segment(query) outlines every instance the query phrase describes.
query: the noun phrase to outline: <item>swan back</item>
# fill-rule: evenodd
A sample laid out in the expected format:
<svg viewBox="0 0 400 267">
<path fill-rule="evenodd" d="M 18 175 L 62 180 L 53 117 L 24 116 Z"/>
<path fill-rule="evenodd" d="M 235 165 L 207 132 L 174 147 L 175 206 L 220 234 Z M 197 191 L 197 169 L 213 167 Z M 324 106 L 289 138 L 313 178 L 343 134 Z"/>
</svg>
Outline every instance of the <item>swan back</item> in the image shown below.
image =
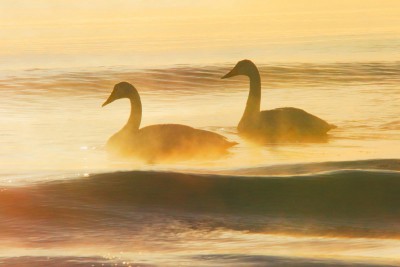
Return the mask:
<svg viewBox="0 0 400 267">
<path fill-rule="evenodd" d="M 165 162 L 172 161 L 192 159 L 213 159 L 221 156 L 227 153 L 227 149 L 237 143 L 227 141 L 225 137 L 216 133 L 193 128 L 189 126 L 177 124 L 159 124 L 145 127 L 136 132 L 129 133 L 125 132 L 115 134 L 108 142 L 107 147 L 114 155 L 126 157 L 136 157 L 151 162 L 157 162 L 161 161 Z"/>
</svg>

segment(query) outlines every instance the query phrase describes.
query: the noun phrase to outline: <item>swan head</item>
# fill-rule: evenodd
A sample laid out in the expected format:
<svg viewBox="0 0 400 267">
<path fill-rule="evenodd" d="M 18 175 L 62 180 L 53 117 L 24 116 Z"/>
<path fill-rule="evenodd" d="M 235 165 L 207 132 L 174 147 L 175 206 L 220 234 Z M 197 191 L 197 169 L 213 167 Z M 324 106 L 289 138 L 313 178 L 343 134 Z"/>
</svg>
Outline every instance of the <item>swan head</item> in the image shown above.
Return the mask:
<svg viewBox="0 0 400 267">
<path fill-rule="evenodd" d="M 108 98 L 102 105 L 102 107 L 103 107 L 109 104 L 118 99 L 125 98 L 129 98 L 135 90 L 134 86 L 127 82 L 121 82 L 117 84 L 114 87 L 112 92 Z"/>
<path fill-rule="evenodd" d="M 240 75 L 244 75 L 249 76 L 257 69 L 255 65 L 252 61 L 246 59 L 238 62 L 232 70 L 221 78 L 222 79 L 228 78 Z"/>
</svg>

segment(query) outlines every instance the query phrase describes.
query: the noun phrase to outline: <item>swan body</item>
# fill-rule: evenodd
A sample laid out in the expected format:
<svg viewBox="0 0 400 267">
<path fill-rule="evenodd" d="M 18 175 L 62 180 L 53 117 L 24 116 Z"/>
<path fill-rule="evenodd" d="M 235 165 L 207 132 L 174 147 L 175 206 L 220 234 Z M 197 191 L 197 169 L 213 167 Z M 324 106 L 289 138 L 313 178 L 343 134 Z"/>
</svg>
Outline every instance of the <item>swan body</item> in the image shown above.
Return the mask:
<svg viewBox="0 0 400 267">
<path fill-rule="evenodd" d="M 260 111 L 261 93 L 261 82 L 259 72 L 255 64 L 249 60 L 243 60 L 238 62 L 234 68 L 229 73 L 222 77 L 223 79 L 239 75 L 244 75 L 249 77 L 250 81 L 250 90 L 245 110 L 237 128 L 239 133 L 250 138 L 265 142 L 318 142 L 327 140 L 327 132 L 332 129 L 337 127 L 301 109 L 290 107 L 279 108 L 271 110 Z"/>
<path fill-rule="evenodd" d="M 131 113 L 127 123 L 124 127 L 110 138 L 107 143 L 107 150 L 113 155 L 125 157 L 137 157 L 150 162 L 183 160 L 197 158 L 213 158 L 218 157 L 227 153 L 227 149 L 235 145 L 236 143 L 227 141 L 225 137 L 216 133 L 204 130 L 196 129 L 189 126 L 177 124 L 162 124 L 149 126 L 139 129 L 141 121 L 142 111 L 142 107 L 140 97 L 134 86 L 126 82 L 122 82 L 115 85 L 113 90 L 110 96 L 103 105 L 104 106 L 120 98 L 128 98 L 131 103 Z"/>
</svg>

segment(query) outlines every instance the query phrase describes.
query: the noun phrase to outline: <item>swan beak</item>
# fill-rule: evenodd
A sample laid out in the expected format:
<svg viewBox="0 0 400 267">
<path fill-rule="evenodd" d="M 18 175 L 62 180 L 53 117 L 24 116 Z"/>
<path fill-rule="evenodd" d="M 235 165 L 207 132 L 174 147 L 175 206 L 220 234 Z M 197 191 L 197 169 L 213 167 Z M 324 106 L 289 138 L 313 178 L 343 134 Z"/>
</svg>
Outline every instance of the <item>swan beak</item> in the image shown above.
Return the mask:
<svg viewBox="0 0 400 267">
<path fill-rule="evenodd" d="M 102 108 L 103 107 L 113 102 L 114 100 L 112 96 L 110 94 L 110 97 L 102 104 Z"/>
<path fill-rule="evenodd" d="M 231 71 L 222 77 L 220 78 L 223 79 L 224 79 L 239 75 L 236 69 L 237 68 L 233 68 Z"/>
</svg>

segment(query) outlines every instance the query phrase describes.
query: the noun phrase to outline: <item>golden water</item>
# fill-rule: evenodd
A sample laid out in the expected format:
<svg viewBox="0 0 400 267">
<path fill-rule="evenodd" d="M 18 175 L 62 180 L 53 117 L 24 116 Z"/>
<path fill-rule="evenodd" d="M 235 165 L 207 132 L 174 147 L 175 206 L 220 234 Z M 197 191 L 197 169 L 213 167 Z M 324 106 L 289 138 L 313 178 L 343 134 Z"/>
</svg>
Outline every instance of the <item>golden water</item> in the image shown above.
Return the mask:
<svg viewBox="0 0 400 267">
<path fill-rule="evenodd" d="M 107 264 L 204 265 L 252 265 L 333 266 L 398 265 L 400 252 L 397 200 L 393 195 L 397 187 L 385 185 L 383 192 L 377 192 L 370 186 L 360 197 L 357 185 L 360 173 L 345 170 L 362 169 L 362 178 L 371 179 L 371 185 L 379 185 L 375 179 L 393 178 L 388 184 L 397 185 L 400 152 L 400 40 L 400 5 L 398 1 L 290 1 L 188 1 L 184 3 L 132 1 L 87 1 L 83 3 L 62 1 L 5 1 L 0 2 L 0 191 L 0 264 L 19 266 L 30 263 L 34 266 L 49 265 Z M 191 161 L 168 164 L 149 164 L 136 160 L 118 160 L 108 157 L 104 146 L 108 138 L 123 126 L 129 115 L 129 102 L 123 99 L 101 109 L 114 84 L 123 81 L 133 83 L 141 95 L 143 110 L 142 126 L 163 123 L 179 123 L 217 132 L 238 143 L 227 157 L 211 161 Z M 220 180 L 214 173 L 231 175 L 232 183 L 246 179 L 245 174 L 261 176 L 260 185 L 273 175 L 282 174 L 296 180 L 308 174 L 311 181 L 325 178 L 314 173 L 329 172 L 326 177 L 335 189 L 335 179 L 348 178 L 350 188 L 328 193 L 329 197 L 345 195 L 346 190 L 357 192 L 348 204 L 350 213 L 340 213 L 342 206 L 318 213 L 318 202 L 310 206 L 310 217 L 296 214 L 289 204 L 298 192 L 282 192 L 282 197 L 291 212 L 269 213 L 257 206 L 257 197 L 248 209 L 239 205 L 236 213 L 228 209 L 230 192 L 206 190 L 184 182 L 176 172 L 169 176 L 161 170 L 197 173 Z M 248 80 L 244 77 L 220 80 L 238 61 L 245 58 L 253 60 L 260 69 L 262 81 L 262 109 L 292 106 L 303 109 L 339 127 L 330 132 L 328 142 L 317 144 L 281 144 L 258 146 L 237 135 L 236 126 L 243 112 L 248 92 Z M 150 181 L 159 175 L 179 185 L 178 193 L 167 199 L 153 198 L 155 188 L 137 190 L 116 174 L 106 174 L 121 192 L 109 193 L 112 187 L 93 174 L 121 171 L 145 171 L 131 174 L 134 182 L 142 174 Z M 364 197 L 386 203 L 381 207 L 371 206 L 381 217 L 353 208 Z M 197 203 L 186 211 L 178 209 L 200 192 L 205 193 L 204 207 Z M 332 204 L 323 196 L 320 203 Z M 243 197 L 257 192 L 241 192 Z M 311 197 L 321 192 L 309 192 Z M 345 163 L 325 164 L 332 161 Z"/>
</svg>

